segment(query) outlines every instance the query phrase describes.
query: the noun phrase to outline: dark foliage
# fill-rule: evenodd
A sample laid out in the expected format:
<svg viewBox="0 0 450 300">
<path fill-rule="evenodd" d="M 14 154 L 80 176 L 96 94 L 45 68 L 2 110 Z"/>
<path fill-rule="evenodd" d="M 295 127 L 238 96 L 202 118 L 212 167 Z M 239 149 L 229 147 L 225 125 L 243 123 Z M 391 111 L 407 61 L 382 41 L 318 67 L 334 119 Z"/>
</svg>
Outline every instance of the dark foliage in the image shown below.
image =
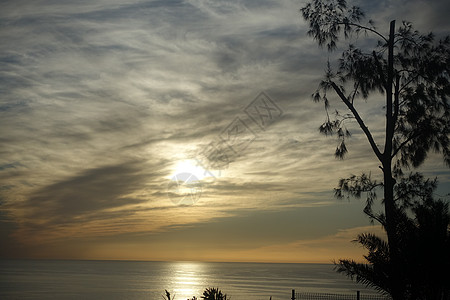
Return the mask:
<svg viewBox="0 0 450 300">
<path fill-rule="evenodd" d="M 374 221 L 378 221 L 386 231 L 388 239 L 384 241 L 374 235 L 366 234 L 360 235 L 357 241 L 370 252 L 366 257 L 368 264 L 359 264 L 349 260 L 339 260 L 337 270 L 359 281 L 390 294 L 395 300 L 412 299 L 449 299 L 448 290 L 443 287 L 450 281 L 447 274 L 449 257 L 448 238 L 448 203 L 433 200 L 433 192 L 438 181 L 426 179 L 419 173 L 404 174 L 404 170 L 419 167 L 426 159 L 430 151 L 441 153 L 446 164 L 450 166 L 450 148 L 449 139 L 450 115 L 448 101 L 450 93 L 449 73 L 450 63 L 450 36 L 437 41 L 433 34 L 421 34 L 408 22 L 404 22 L 396 29 L 396 21 L 390 21 L 389 32 L 385 34 L 375 28 L 373 21 L 363 22 L 366 14 L 357 7 L 348 7 L 345 0 L 313 0 L 301 9 L 302 17 L 310 24 L 308 34 L 316 40 L 320 46 L 326 46 L 330 52 L 336 50 L 341 33 L 347 39 L 357 38 L 363 33 L 379 39 L 371 48 L 363 47 L 350 43 L 333 70 L 329 61 L 325 76 L 313 96 L 313 100 L 324 104 L 327 120 L 318 128 L 322 134 L 336 136 L 338 141 L 334 156 L 342 160 L 348 152 L 347 141 L 352 136 L 347 126 L 349 122 L 356 122 L 366 137 L 372 150 L 379 162 L 383 175 L 382 180 L 374 180 L 369 172 L 340 180 L 335 192 L 337 198 L 366 196 L 365 213 Z M 375 141 L 374 134 L 365 123 L 357 104 L 379 99 L 385 97 L 383 105 L 385 118 L 384 141 Z M 331 102 L 328 94 L 331 90 L 349 111 L 344 113 L 337 111 L 330 115 Z M 381 200 L 385 211 L 375 212 L 372 207 L 380 191 L 383 196 Z M 444 268 L 439 267 L 440 260 Z"/>
<path fill-rule="evenodd" d="M 450 94 L 449 74 L 450 62 L 450 36 L 435 42 L 433 34 L 423 35 L 414 30 L 411 23 L 405 22 L 399 27 L 393 38 L 394 47 L 392 83 L 387 81 L 389 68 L 387 56 L 389 38 L 376 30 L 371 20 L 367 25 L 360 24 L 365 15 L 358 7 L 348 8 L 345 0 L 314 0 L 301 9 L 303 16 L 309 23 L 310 29 L 308 33 L 322 45 L 326 44 L 329 50 L 335 50 L 337 41 L 342 31 L 347 39 L 353 34 L 358 35 L 362 32 L 374 34 L 380 39 L 373 49 L 361 49 L 352 44 L 342 54 L 337 70 L 333 71 L 329 65 L 325 77 L 313 97 L 314 101 L 323 101 L 327 114 L 327 121 L 319 127 L 320 131 L 327 135 L 336 134 L 339 140 L 335 155 L 341 159 L 347 153 L 345 138 L 351 136 L 344 123 L 349 120 L 356 120 L 368 136 L 369 142 L 373 139 L 371 134 L 366 127 L 355 107 L 355 102 L 359 99 L 366 99 L 374 92 L 385 94 L 389 84 L 393 87 L 392 119 L 395 126 L 392 149 L 386 149 L 398 162 L 398 166 L 407 167 L 416 167 L 423 163 L 429 151 L 441 152 L 446 163 L 450 166 L 450 148 L 448 136 L 450 124 L 448 98 Z M 350 114 L 342 114 L 336 111 L 334 120 L 329 117 L 328 110 L 330 104 L 326 93 L 332 89 L 349 108 Z M 375 152 L 383 153 L 376 143 L 370 143 Z M 351 91 L 346 93 L 346 88 Z"/>
<path fill-rule="evenodd" d="M 227 295 L 222 293 L 222 291 L 217 288 L 207 288 L 203 293 L 203 294 L 201 298 L 205 300 L 226 300 L 231 298 L 227 298 Z"/>
<path fill-rule="evenodd" d="M 360 234 L 355 241 L 362 245 L 369 253 L 364 256 L 368 263 L 360 263 L 347 259 L 342 259 L 335 263 L 337 271 L 346 275 L 356 281 L 376 289 L 387 294 L 400 287 L 403 292 L 403 299 L 450 299 L 450 288 L 448 284 L 450 277 L 448 273 L 450 266 L 450 217 L 448 204 L 441 200 L 437 201 L 430 199 L 421 204 L 417 203 L 412 206 L 413 218 L 408 217 L 406 213 L 401 212 L 399 230 L 398 234 L 401 240 L 399 252 L 401 256 L 400 270 L 394 270 L 401 274 L 402 281 L 392 280 L 394 272 L 389 253 L 389 245 L 385 240 L 373 234 Z"/>
</svg>

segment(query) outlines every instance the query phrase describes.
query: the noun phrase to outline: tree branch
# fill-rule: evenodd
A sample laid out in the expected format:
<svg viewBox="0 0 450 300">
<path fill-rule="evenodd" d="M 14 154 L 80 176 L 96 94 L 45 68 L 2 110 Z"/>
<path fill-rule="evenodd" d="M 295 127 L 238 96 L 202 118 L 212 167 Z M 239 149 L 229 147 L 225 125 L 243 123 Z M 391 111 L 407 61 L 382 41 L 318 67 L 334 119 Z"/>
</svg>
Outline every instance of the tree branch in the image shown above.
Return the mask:
<svg viewBox="0 0 450 300">
<path fill-rule="evenodd" d="M 360 82 L 359 84 L 359 80 L 356 84 L 356 86 L 353 93 L 351 100 L 351 104 L 353 105 L 355 97 L 357 93 L 359 86 Z"/>
<path fill-rule="evenodd" d="M 352 104 L 346 97 L 338 86 L 333 81 L 329 81 L 329 82 L 335 91 L 348 108 L 352 113 L 357 121 L 359 125 L 365 134 L 372 148 L 372 149 L 379 160 L 382 161 L 382 155 L 375 142 L 371 133 L 365 124 L 358 112 Z"/>
<path fill-rule="evenodd" d="M 421 76 L 420 74 L 416 73 L 415 76 L 411 76 L 411 77 L 407 82 L 403 84 L 401 88 L 400 87 L 399 92 L 400 92 L 404 89 L 411 83 Z M 398 71 L 398 73 L 403 72 L 411 73 L 415 73 L 414 71 L 406 70 L 402 70 Z"/>
<path fill-rule="evenodd" d="M 363 26 L 362 25 L 350 22 L 336 22 L 335 24 L 341 25 L 345 25 L 354 26 L 361 29 L 369 31 L 377 35 L 383 39 L 387 44 L 388 40 L 388 39 L 382 35 L 382 34 L 375 30 L 369 27 Z"/>
<path fill-rule="evenodd" d="M 368 217 L 373 219 L 380 223 L 383 226 L 385 226 L 385 220 L 381 217 L 378 215 L 377 215 L 370 210 L 365 210 L 363 211 Z"/>
<path fill-rule="evenodd" d="M 403 147 L 409 142 L 413 139 L 419 136 L 421 132 L 417 131 L 409 137 L 400 144 L 393 152 L 391 156 L 391 158 L 394 158 L 401 149 Z"/>
</svg>

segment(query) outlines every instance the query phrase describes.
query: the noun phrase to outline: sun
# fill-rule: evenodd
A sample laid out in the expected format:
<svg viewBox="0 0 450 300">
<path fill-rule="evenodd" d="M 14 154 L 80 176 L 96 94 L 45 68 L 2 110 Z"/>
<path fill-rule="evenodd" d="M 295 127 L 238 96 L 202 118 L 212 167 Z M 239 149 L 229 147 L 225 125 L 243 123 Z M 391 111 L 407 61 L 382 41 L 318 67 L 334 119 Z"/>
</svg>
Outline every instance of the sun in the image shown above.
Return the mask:
<svg viewBox="0 0 450 300">
<path fill-rule="evenodd" d="M 194 175 L 198 180 L 199 180 L 205 179 L 203 178 L 211 176 L 209 174 L 197 161 L 193 160 L 182 160 L 175 165 L 174 171 L 171 175 L 170 177 L 172 178 L 178 174 L 187 173 Z"/>
<path fill-rule="evenodd" d="M 177 205 L 193 205 L 198 201 L 202 192 L 202 179 L 207 176 L 208 172 L 201 167 L 195 160 L 183 160 L 176 164 L 172 175 L 168 184 L 167 193 L 172 202 Z"/>
</svg>

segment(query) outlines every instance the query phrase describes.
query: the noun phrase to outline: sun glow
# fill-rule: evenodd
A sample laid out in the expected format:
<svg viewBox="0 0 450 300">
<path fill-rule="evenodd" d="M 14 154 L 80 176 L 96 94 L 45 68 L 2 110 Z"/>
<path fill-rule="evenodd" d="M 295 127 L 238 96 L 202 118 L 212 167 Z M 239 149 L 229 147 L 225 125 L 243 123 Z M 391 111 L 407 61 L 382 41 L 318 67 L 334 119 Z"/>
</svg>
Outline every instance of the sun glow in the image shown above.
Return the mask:
<svg viewBox="0 0 450 300">
<path fill-rule="evenodd" d="M 176 164 L 174 171 L 171 175 L 170 178 L 174 178 L 176 175 L 186 173 L 194 175 L 198 180 L 201 180 L 207 177 L 211 176 L 209 172 L 202 167 L 197 161 L 193 160 L 183 160 Z"/>
</svg>

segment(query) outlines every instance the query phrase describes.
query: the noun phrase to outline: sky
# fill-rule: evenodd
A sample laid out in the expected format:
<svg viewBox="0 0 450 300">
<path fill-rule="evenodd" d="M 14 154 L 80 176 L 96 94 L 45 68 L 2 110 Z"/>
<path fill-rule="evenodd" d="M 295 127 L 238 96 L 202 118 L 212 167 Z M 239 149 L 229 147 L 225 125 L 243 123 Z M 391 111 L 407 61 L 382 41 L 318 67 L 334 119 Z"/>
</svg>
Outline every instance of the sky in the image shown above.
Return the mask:
<svg viewBox="0 0 450 300">
<path fill-rule="evenodd" d="M 383 233 L 379 226 L 371 224 L 362 212 L 364 199 L 334 199 L 333 190 L 340 178 L 367 171 L 376 179 L 381 173 L 365 138 L 355 124 L 348 125 L 353 134 L 347 145 L 349 152 L 345 160 L 334 159 L 336 139 L 320 135 L 318 128 L 326 116 L 322 105 L 310 100 L 323 75 L 328 58 L 333 61 L 337 55 L 320 48 L 306 33 L 308 27 L 298 11 L 307 1 L 250 0 L 232 1 L 193 0 L 141 1 L 137 0 L 25 1 L 1 1 L 0 8 L 0 222 L 0 258 L 176 260 L 289 262 L 329 262 L 341 258 L 362 259 L 363 249 L 351 242 L 360 232 Z M 363 7 L 381 33 L 387 32 L 389 19 L 411 20 L 421 32 L 434 31 L 437 36 L 450 33 L 449 1 L 401 0 L 349 2 Z M 382 144 L 383 98 L 379 95 L 357 105 L 377 141 Z M 439 156 L 432 154 L 420 169 L 426 176 L 439 178 L 439 194 L 450 193 L 450 172 Z M 226 149 L 228 154 L 205 160 L 215 149 Z M 337 98 L 330 98 L 334 108 L 343 109 Z"/>
</svg>

